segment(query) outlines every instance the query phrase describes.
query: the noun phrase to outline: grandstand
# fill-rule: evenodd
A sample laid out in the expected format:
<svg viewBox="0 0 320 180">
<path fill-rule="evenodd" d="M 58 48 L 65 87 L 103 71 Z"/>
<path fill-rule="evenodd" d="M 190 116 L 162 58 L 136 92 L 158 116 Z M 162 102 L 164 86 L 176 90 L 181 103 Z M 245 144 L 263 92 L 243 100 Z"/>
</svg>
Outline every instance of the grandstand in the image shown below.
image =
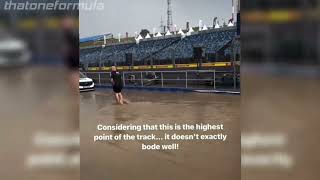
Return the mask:
<svg viewBox="0 0 320 180">
<path fill-rule="evenodd" d="M 173 35 L 157 37 L 154 35 L 148 35 L 152 37 L 143 39 L 138 42 L 127 42 L 121 43 L 118 42 L 101 46 L 85 48 L 81 48 L 80 53 L 80 63 L 85 69 L 92 70 L 102 70 L 100 69 L 108 70 L 111 65 L 132 67 L 133 66 L 144 66 L 167 65 L 186 64 L 197 63 L 230 62 L 235 52 L 238 61 L 239 60 L 240 48 L 234 48 L 232 41 L 235 40 L 237 27 L 233 26 L 231 27 L 224 27 L 217 29 L 209 29 L 207 30 L 194 32 L 188 35 L 184 35 L 173 33 Z M 194 48 L 201 48 L 203 52 L 201 59 L 194 59 Z"/>
</svg>

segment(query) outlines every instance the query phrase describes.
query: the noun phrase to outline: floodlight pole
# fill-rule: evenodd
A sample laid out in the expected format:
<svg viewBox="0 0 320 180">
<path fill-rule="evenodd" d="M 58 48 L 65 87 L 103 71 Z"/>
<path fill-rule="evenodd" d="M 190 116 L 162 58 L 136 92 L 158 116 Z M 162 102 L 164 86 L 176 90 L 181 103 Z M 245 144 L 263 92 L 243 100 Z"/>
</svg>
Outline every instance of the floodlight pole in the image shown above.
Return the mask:
<svg viewBox="0 0 320 180">
<path fill-rule="evenodd" d="M 100 52 L 99 65 L 99 70 L 101 70 L 102 66 L 101 62 L 102 58 L 102 51 L 105 46 L 106 45 L 102 45 L 101 48 Z"/>
<path fill-rule="evenodd" d="M 167 28 L 170 32 L 172 29 L 171 29 L 173 25 L 173 20 L 172 13 L 173 15 L 172 8 L 172 0 L 167 0 L 168 7 L 167 12 Z"/>
<path fill-rule="evenodd" d="M 231 47 L 232 51 L 232 58 L 233 74 L 233 79 L 234 89 L 238 88 L 237 87 L 237 74 L 236 70 L 237 72 L 236 65 L 236 48 L 235 50 L 236 42 L 235 43 L 236 39 L 233 39 L 231 43 L 232 49 Z"/>
</svg>

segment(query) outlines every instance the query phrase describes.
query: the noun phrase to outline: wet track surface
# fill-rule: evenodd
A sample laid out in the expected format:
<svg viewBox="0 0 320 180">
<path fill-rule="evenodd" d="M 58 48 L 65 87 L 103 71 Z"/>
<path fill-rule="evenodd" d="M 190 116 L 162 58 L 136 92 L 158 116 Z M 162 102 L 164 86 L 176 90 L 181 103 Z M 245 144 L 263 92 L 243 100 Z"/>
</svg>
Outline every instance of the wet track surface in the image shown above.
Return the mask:
<svg viewBox="0 0 320 180">
<path fill-rule="evenodd" d="M 238 179 L 240 171 L 240 150 L 234 150 L 240 148 L 240 136 L 239 122 L 240 96 L 188 93 L 180 93 L 137 91 L 124 91 L 125 97 L 132 102 L 124 106 L 116 106 L 112 91 L 105 89 L 92 92 L 82 93 L 80 98 L 81 108 L 81 157 L 82 179 L 138 179 L 185 179 L 197 179 L 209 180 L 217 178 L 227 180 Z M 71 96 L 67 78 L 69 74 L 56 68 L 25 68 L 27 69 L 8 70 L 0 72 L 1 124 L 1 155 L 1 161 L 6 163 L 0 169 L 2 179 L 14 180 L 23 177 L 28 180 L 47 179 L 64 179 L 69 180 L 80 179 L 78 165 L 71 166 L 63 166 L 70 161 L 65 158 L 61 165 L 55 165 L 54 161 L 36 165 L 30 165 L 28 160 L 31 156 L 54 154 L 77 155 L 79 151 L 78 146 L 64 147 L 41 146 L 35 142 L 35 137 L 38 133 L 61 134 L 69 134 L 78 131 L 78 122 L 75 110 L 78 105 L 74 103 L 75 99 Z M 203 122 L 224 123 L 228 137 L 226 142 L 203 143 L 199 142 L 181 142 L 181 148 L 177 151 L 163 151 L 141 152 L 141 141 L 100 143 L 93 143 L 92 135 L 96 133 L 96 125 L 101 122 L 105 124 L 122 123 L 126 124 L 159 123 L 199 123 Z M 43 140 L 49 143 L 53 140 Z"/>
<path fill-rule="evenodd" d="M 67 167 L 50 162 L 30 165 L 28 159 L 32 156 L 44 155 L 60 153 L 61 154 L 72 155 L 79 154 L 79 146 L 72 147 L 72 151 L 66 147 L 54 147 L 42 146 L 36 143 L 34 138 L 36 134 L 40 133 L 59 134 L 69 134 L 73 132 L 78 132 L 78 120 L 74 110 L 79 106 L 74 102 L 76 101 L 71 95 L 67 80 L 67 73 L 61 69 L 55 68 L 17 68 L 15 69 L 8 69 L 0 71 L 0 97 L 1 101 L 0 105 L 1 123 L 0 139 L 1 145 L 0 151 L 3 164 L 0 169 L 1 179 L 14 180 L 18 179 L 33 180 L 43 179 L 52 180 L 73 180 L 80 179 L 78 165 Z M 51 143 L 51 140 L 44 140 L 48 143 Z M 61 161 L 63 165 L 66 161 Z"/>
<path fill-rule="evenodd" d="M 255 68 L 248 68 L 244 70 L 242 82 L 244 86 L 241 103 L 241 133 L 246 134 L 254 134 L 260 136 L 259 141 L 252 147 L 245 146 L 244 140 L 242 140 L 242 153 L 243 157 L 242 178 L 249 180 L 289 179 L 294 180 L 302 179 L 315 180 L 319 179 L 318 163 L 320 159 L 318 153 L 320 149 L 319 142 L 319 124 L 320 115 L 319 111 L 320 87 L 320 78 L 314 74 L 310 76 L 311 71 L 301 71 L 302 67 L 298 69 L 291 68 L 287 73 L 280 73 L 285 71 L 278 71 L 276 75 L 271 73 L 261 73 L 263 69 L 252 66 Z M 272 136 L 277 137 L 272 141 L 265 137 Z M 319 70 L 313 67 L 312 67 L 313 70 Z M 295 76 L 294 72 L 298 73 Z"/>
<path fill-rule="evenodd" d="M 86 180 L 97 179 L 148 179 L 159 180 L 168 179 L 177 180 L 181 179 L 186 180 L 210 180 L 214 179 L 227 180 L 231 180 L 238 179 L 240 175 L 240 106 L 240 96 L 190 93 L 158 92 L 125 90 L 124 95 L 131 103 L 121 106 L 115 104 L 114 96 L 112 91 L 108 89 L 99 89 L 94 92 L 81 93 L 81 114 L 81 178 Z M 103 124 L 108 125 L 121 124 L 151 124 L 174 123 L 183 124 L 210 123 L 214 124 L 223 123 L 225 127 L 224 133 L 228 135 L 227 141 L 223 142 L 209 142 L 179 141 L 180 149 L 176 151 L 166 151 L 162 150 L 152 151 L 141 151 L 141 143 L 149 144 L 152 142 L 138 141 L 129 141 L 93 142 L 93 136 L 100 133 L 96 129 L 97 124 Z M 115 131 L 113 132 L 102 132 L 107 134 L 132 133 Z M 159 135 L 164 132 L 156 131 L 155 134 Z"/>
</svg>

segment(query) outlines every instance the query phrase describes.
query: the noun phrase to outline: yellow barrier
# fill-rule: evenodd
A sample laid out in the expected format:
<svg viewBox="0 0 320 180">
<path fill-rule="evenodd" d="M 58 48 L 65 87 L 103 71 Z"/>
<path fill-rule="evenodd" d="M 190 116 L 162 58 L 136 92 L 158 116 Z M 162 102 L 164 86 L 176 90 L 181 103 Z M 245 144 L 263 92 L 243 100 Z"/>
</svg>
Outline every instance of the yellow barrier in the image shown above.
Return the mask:
<svg viewBox="0 0 320 180">
<path fill-rule="evenodd" d="M 196 68 L 198 67 L 196 63 L 191 63 L 193 64 L 176 64 L 175 66 L 173 65 L 157 65 L 149 66 L 151 65 L 133 66 L 134 67 L 126 66 L 117 66 L 117 69 L 120 70 L 131 70 L 129 69 L 136 70 L 148 70 L 167 69 L 171 69 L 178 68 L 176 69 L 183 68 Z M 204 63 L 203 62 L 202 67 L 228 67 L 232 66 L 232 63 L 230 62 L 217 62 L 213 63 Z M 88 70 L 91 71 L 99 71 L 100 69 L 99 67 L 89 67 Z M 110 71 L 111 69 L 111 67 L 101 67 L 102 72 L 103 71 Z M 235 64 L 239 66 L 240 65 L 240 61 L 236 61 Z"/>
<path fill-rule="evenodd" d="M 171 69 L 175 67 L 172 65 L 154 65 L 153 68 L 156 69 Z"/>
<path fill-rule="evenodd" d="M 91 71 L 98 71 L 99 69 L 99 67 L 89 67 L 88 70 Z"/>
<path fill-rule="evenodd" d="M 198 67 L 197 64 L 178 64 L 177 63 L 176 68 L 194 68 Z"/>
<path fill-rule="evenodd" d="M 111 70 L 111 67 L 102 67 L 101 69 L 104 71 L 108 71 Z"/>
<path fill-rule="evenodd" d="M 22 20 L 18 23 L 17 24 L 18 27 L 22 29 L 28 30 L 32 30 L 39 26 L 37 21 L 35 21 L 32 19 L 26 19 Z"/>
<path fill-rule="evenodd" d="M 226 67 L 231 66 L 231 63 L 229 62 L 219 62 L 215 63 L 204 63 L 203 62 L 202 67 Z"/>
<path fill-rule="evenodd" d="M 278 9 L 280 10 L 266 11 L 259 11 L 243 12 L 242 17 L 242 18 L 244 22 L 257 23 L 281 23 L 294 22 L 299 21 L 303 19 L 303 15 L 301 11 L 296 10 L 292 9 L 293 10 L 287 9 L 282 9 L 284 10 Z"/>
<path fill-rule="evenodd" d="M 44 18 L 46 19 L 40 18 L 32 18 L 18 19 L 16 23 L 18 28 L 22 29 L 23 30 L 35 30 L 41 26 L 43 26 L 51 30 L 57 30 L 61 29 L 61 21 L 64 20 L 60 17 L 51 17 L 49 18 Z M 78 18 L 74 18 L 72 19 L 76 27 L 79 27 L 79 22 Z"/>
</svg>

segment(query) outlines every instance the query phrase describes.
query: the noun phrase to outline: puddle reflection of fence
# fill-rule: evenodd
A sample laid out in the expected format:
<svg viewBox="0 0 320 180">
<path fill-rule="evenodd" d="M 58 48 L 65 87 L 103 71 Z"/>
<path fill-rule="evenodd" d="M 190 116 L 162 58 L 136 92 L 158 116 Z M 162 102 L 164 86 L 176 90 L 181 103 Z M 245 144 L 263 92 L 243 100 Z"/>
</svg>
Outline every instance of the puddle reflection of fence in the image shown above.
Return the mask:
<svg viewBox="0 0 320 180">
<path fill-rule="evenodd" d="M 240 77 L 239 73 L 232 71 L 203 70 L 186 70 L 184 71 L 133 71 L 121 72 L 124 86 L 131 87 L 152 87 L 171 88 L 210 89 L 233 89 L 235 90 L 240 89 Z M 110 85 L 110 72 L 84 72 L 88 77 L 94 80 L 97 85 Z"/>
</svg>

